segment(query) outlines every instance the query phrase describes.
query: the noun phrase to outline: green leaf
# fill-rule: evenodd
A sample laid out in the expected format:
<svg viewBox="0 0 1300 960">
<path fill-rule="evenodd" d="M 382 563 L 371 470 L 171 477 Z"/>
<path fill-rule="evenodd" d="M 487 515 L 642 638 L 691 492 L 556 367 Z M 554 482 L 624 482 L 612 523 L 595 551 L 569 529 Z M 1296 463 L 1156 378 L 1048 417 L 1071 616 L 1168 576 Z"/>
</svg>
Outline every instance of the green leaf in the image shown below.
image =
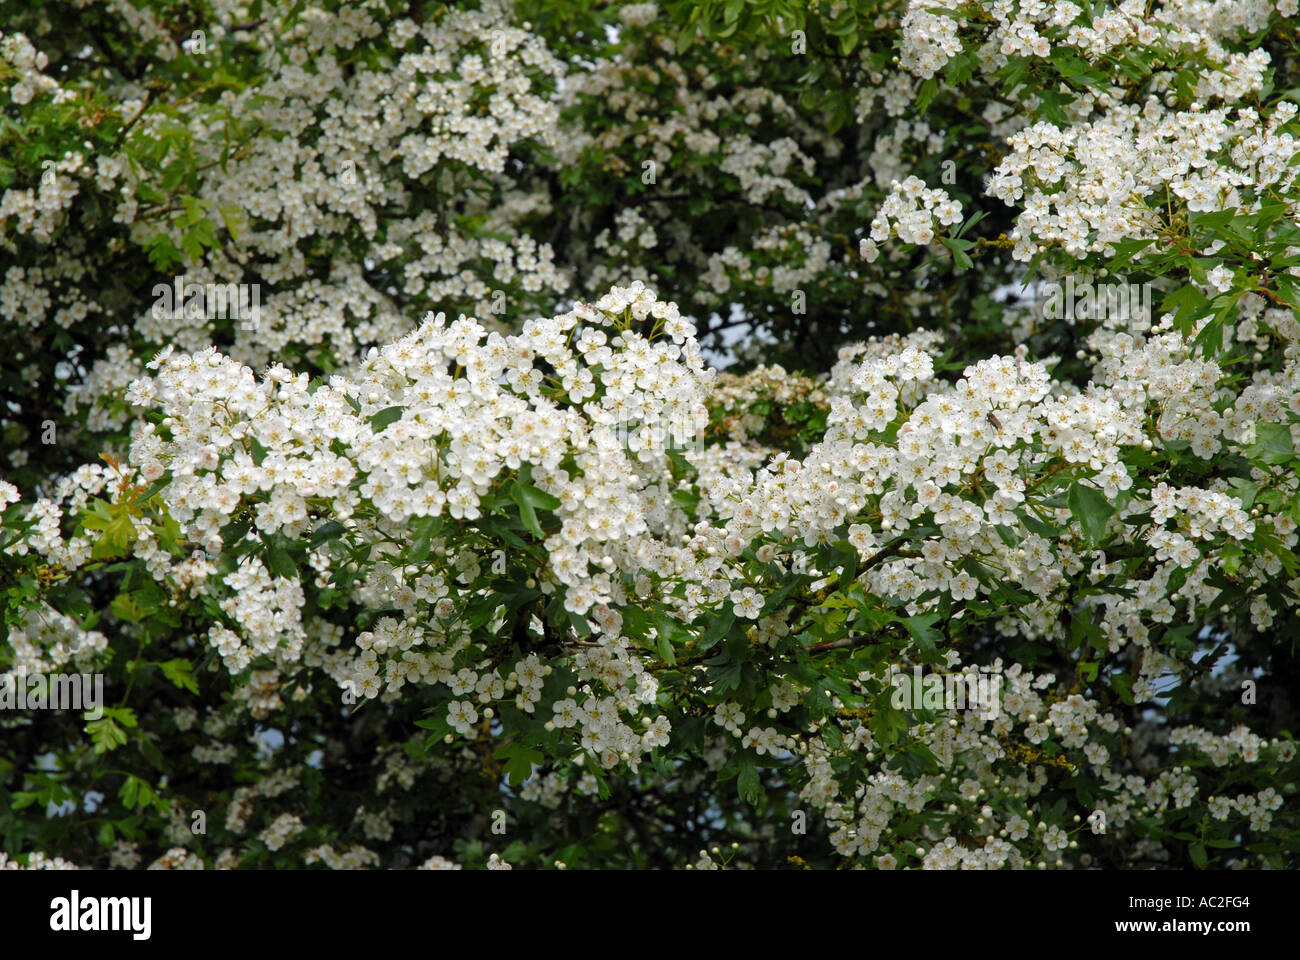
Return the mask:
<svg viewBox="0 0 1300 960">
<path fill-rule="evenodd" d="M 136 539 L 135 527 L 125 507 L 121 505 L 114 505 L 117 514 L 102 530 L 102 534 L 92 548 L 92 559 L 105 559 L 124 555 Z"/>
<path fill-rule="evenodd" d="M 1193 862 L 1198 869 L 1206 869 L 1208 864 L 1208 858 L 1206 849 L 1203 844 L 1197 842 L 1189 845 L 1189 853 Z"/>
<path fill-rule="evenodd" d="M 136 807 L 140 787 L 143 783 L 139 779 L 133 776 L 128 776 L 125 782 L 117 794 L 127 809 L 133 809 Z"/>
<path fill-rule="evenodd" d="M 942 245 L 952 251 L 955 265 L 962 270 L 971 269 L 974 265 L 973 261 L 960 245 L 966 241 L 955 240 L 947 238 L 941 238 Z"/>
<path fill-rule="evenodd" d="M 927 658 L 933 658 L 936 654 L 936 644 L 942 637 L 940 631 L 933 626 L 939 620 L 939 615 L 936 611 L 903 619 L 902 622 L 922 653 Z"/>
<path fill-rule="evenodd" d="M 727 609 L 723 614 L 714 617 L 710 623 L 709 627 L 701 637 L 697 648 L 699 652 L 704 652 L 716 645 L 721 639 L 729 633 L 736 620 L 734 612 Z"/>
<path fill-rule="evenodd" d="M 1228 479 L 1236 497 L 1241 501 L 1242 509 L 1248 510 L 1252 505 L 1259 489 L 1257 484 L 1245 478 L 1235 476 Z"/>
<path fill-rule="evenodd" d="M 266 564 L 269 571 L 280 578 L 291 580 L 298 579 L 299 568 L 292 555 L 282 546 L 277 542 L 268 542 L 266 553 Z"/>
<path fill-rule="evenodd" d="M 185 689 L 195 694 L 199 692 L 197 683 L 191 672 L 192 668 L 191 663 L 185 659 L 173 659 L 159 664 L 164 676 L 179 688 Z"/>
<path fill-rule="evenodd" d="M 310 543 L 313 549 L 318 547 L 323 543 L 337 539 L 347 530 L 339 521 L 332 520 L 325 523 L 314 531 Z"/>
<path fill-rule="evenodd" d="M 742 800 L 752 806 L 757 806 L 764 794 L 757 769 L 752 759 L 746 756 L 741 756 L 737 782 L 738 792 Z"/>
<path fill-rule="evenodd" d="M 126 727 L 133 728 L 137 728 L 137 719 L 134 712 L 131 708 L 121 707 L 114 708 L 104 708 L 104 714 Z"/>
<path fill-rule="evenodd" d="M 1082 527 L 1086 538 L 1093 545 L 1099 542 L 1104 535 L 1107 522 L 1114 513 L 1115 508 L 1103 494 L 1094 488 L 1077 483 L 1070 488 L 1067 500 L 1069 508 Z"/>
<path fill-rule="evenodd" d="M 877 702 L 877 710 L 868 722 L 870 728 L 877 741 L 884 747 L 888 747 L 898 742 L 908 727 L 908 721 L 901 712 L 893 707 L 891 703 L 892 691 L 886 691 Z"/>
<path fill-rule="evenodd" d="M 404 412 L 404 408 L 397 406 L 391 406 L 376 413 L 368 419 L 375 433 L 381 432 L 390 424 L 402 418 Z"/>
<path fill-rule="evenodd" d="M 1110 679 L 1110 684 L 1112 689 L 1120 698 L 1123 703 L 1127 705 L 1132 706 L 1135 702 L 1132 692 L 1133 678 L 1126 674 L 1113 674 Z"/>
<path fill-rule="evenodd" d="M 494 755 L 498 759 L 506 760 L 504 769 L 509 782 L 513 786 L 518 786 L 531 776 L 534 763 L 540 765 L 545 758 L 540 751 L 512 741 L 497 750 Z"/>
<path fill-rule="evenodd" d="M 1177 329 L 1186 334 L 1190 331 L 1193 320 L 1209 302 L 1207 297 L 1192 284 L 1185 284 L 1178 287 L 1163 300 L 1159 309 L 1163 312 L 1175 312 L 1174 322 Z"/>
<path fill-rule="evenodd" d="M 657 633 L 657 647 L 660 658 L 670 665 L 676 665 L 674 650 L 675 646 L 683 645 L 691 639 L 690 634 L 679 624 L 663 613 L 659 613 L 654 616 L 653 620 Z"/>
<path fill-rule="evenodd" d="M 161 272 L 167 272 L 174 266 L 180 263 L 180 252 L 165 233 L 160 233 L 145 241 L 148 251 L 147 255 L 150 262 Z"/>
<path fill-rule="evenodd" d="M 717 693 L 726 693 L 739 687 L 741 678 L 742 668 L 741 664 L 732 662 L 723 667 L 712 680 L 712 686 Z"/>
<path fill-rule="evenodd" d="M 110 605 L 110 613 L 122 620 L 133 623 L 138 623 L 148 614 L 135 602 L 134 595 L 127 593 L 117 595 Z"/>
<path fill-rule="evenodd" d="M 1280 423 L 1257 423 L 1256 428 L 1256 442 L 1247 447 L 1246 455 L 1249 459 L 1271 465 L 1283 464 L 1291 460 L 1295 455 L 1289 425 Z"/>
<path fill-rule="evenodd" d="M 167 772 L 168 766 L 166 759 L 157 745 L 151 740 L 140 734 L 138 741 L 141 752 L 149 763 L 161 772 Z"/>
<path fill-rule="evenodd" d="M 98 720 L 89 721 L 85 727 L 86 732 L 90 734 L 96 755 L 117 749 L 128 741 L 124 731 L 110 718 L 106 717 Z"/>
<path fill-rule="evenodd" d="M 922 83 L 916 95 L 915 109 L 917 117 L 924 114 L 940 88 L 936 77 L 931 77 Z"/>
<path fill-rule="evenodd" d="M 521 519 L 527 529 L 538 539 L 545 539 L 545 533 L 541 527 L 536 514 L 536 509 L 554 510 L 561 505 L 561 500 L 521 480 L 516 480 L 510 487 L 510 497 L 519 506 Z"/>
</svg>

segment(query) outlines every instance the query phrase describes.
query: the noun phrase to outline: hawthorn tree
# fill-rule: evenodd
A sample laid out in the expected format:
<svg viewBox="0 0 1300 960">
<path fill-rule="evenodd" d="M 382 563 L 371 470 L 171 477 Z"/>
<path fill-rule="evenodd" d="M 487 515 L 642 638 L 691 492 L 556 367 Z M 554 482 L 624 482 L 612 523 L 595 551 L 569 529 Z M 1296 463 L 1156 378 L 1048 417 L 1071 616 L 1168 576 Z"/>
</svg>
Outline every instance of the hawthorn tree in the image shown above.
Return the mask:
<svg viewBox="0 0 1300 960">
<path fill-rule="evenodd" d="M 1295 0 L 1191 2 L 668 2 L 91 2 L 73 10 L 14 0 L 0 39 L 0 315 L 9 348 L 0 358 L 1 690 L 68 672 L 105 677 L 103 711 L 0 708 L 0 865 L 117 867 L 1286 868 L 1296 864 L 1300 323 Z"/>
</svg>

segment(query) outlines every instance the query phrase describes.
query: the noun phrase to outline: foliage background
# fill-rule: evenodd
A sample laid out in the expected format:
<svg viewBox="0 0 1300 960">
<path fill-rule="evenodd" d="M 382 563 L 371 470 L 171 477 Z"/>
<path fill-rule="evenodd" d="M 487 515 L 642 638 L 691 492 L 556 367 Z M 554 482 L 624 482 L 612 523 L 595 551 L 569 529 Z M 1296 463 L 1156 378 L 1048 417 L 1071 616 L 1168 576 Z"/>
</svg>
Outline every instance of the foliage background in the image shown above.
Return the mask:
<svg viewBox="0 0 1300 960">
<path fill-rule="evenodd" d="M 5 477 L 24 497 L 4 511 L 2 668 L 30 660 L 104 671 L 113 703 L 102 722 L 59 713 L 0 717 L 0 851 L 23 861 L 34 851 L 87 866 L 394 866 L 501 861 L 528 867 L 837 866 L 922 865 L 946 841 L 974 848 L 1021 817 L 1030 829 L 1007 862 L 1078 867 L 1292 867 L 1295 855 L 1296 541 L 1297 502 L 1295 389 L 1298 232 L 1290 149 L 1268 142 L 1284 174 L 1254 179 L 1206 210 L 1160 185 L 1126 208 L 1149 228 L 1073 247 L 1024 226 L 1025 197 L 995 197 L 1027 129 L 1122 129 L 1124 116 L 1204 118 L 1203 153 L 1257 172 L 1248 122 L 1236 143 L 1223 130 L 1249 110 L 1287 139 L 1294 128 L 1296 22 L 1281 3 L 1071 5 L 1083 25 L 1109 17 L 1147 24 L 1101 51 L 1080 48 L 1034 4 L 959 3 L 941 13 L 965 45 L 925 77 L 926 5 L 894 2 L 438 3 L 10 2 L 0 43 L 0 323 L 0 431 Z M 358 588 L 379 555 L 322 507 L 305 529 L 244 539 L 254 514 L 235 512 L 217 569 L 228 575 L 243 551 L 301 589 L 310 653 L 291 668 L 271 654 L 231 671 L 206 639 L 229 591 L 192 587 L 176 570 L 199 544 L 173 517 L 168 484 L 133 473 L 132 430 L 163 417 L 126 393 L 164 347 L 195 354 L 207 345 L 259 372 L 276 362 L 318 387 L 337 374 L 362 380 L 370 350 L 409 334 L 426 313 L 467 314 L 506 334 L 638 280 L 693 319 L 703 346 L 736 359 L 708 393 L 707 444 L 723 477 L 752 470 L 772 453 L 814 458 L 856 363 L 923 345 L 949 385 L 979 359 L 1014 355 L 1047 364 L 1054 394 L 1122 393 L 1124 376 L 1098 374 L 1119 352 L 1103 321 L 1045 318 L 1014 291 L 1067 274 L 1151 284 L 1179 339 L 1168 364 L 1215 363 L 1206 397 L 1226 441 L 1208 453 L 1153 388 L 1141 443 L 1122 448 L 1133 492 L 1096 494 L 1082 466 L 1045 455 L 1033 463 L 1042 508 L 1013 533 L 1064 543 L 1053 630 L 1017 634 L 1005 621 L 1035 595 L 970 554 L 982 595 L 968 603 L 936 589 L 927 612 L 872 594 L 846 521 L 816 544 L 789 537 L 771 562 L 749 555 L 747 577 L 791 630 L 767 651 L 727 605 L 686 615 L 677 601 L 620 605 L 626 634 L 656 681 L 673 738 L 636 768 L 574 764 L 577 748 L 507 702 L 473 740 L 450 735 L 446 695 L 425 687 L 342 707 L 334 656 L 399 608 Z M 413 518 L 397 539 L 404 562 L 450 573 L 456 549 L 478 558 L 458 597 L 484 655 L 505 668 L 532 651 L 556 668 L 542 699 L 548 708 L 576 676 L 567 638 L 590 632 L 560 600 L 535 597 L 559 500 L 523 472 L 494 487 L 479 524 Z M 880 688 L 856 679 L 902 658 L 938 665 L 949 648 L 967 664 L 1017 663 L 1045 675 L 1044 708 L 1083 695 L 1118 718 L 1105 764 L 1086 764 L 1081 745 L 1002 731 L 1004 753 L 991 768 L 935 755 L 935 716 L 892 710 Z M 1220 482 L 1259 523 L 1249 539 L 1217 536 L 1191 575 L 1141 536 L 1154 485 L 1211 489 Z M 905 797 L 877 850 L 854 849 L 841 818 L 809 802 L 811 739 L 828 749 L 841 801 L 883 770 L 926 791 L 920 806 Z M 921 244 L 894 240 L 863 256 L 873 219 L 908 175 L 960 203 L 960 219 Z M 202 282 L 262 284 L 263 321 L 156 317 L 154 287 L 180 273 Z M 1145 618 L 1149 643 L 1119 645 L 1099 599 L 1150 578 L 1171 609 Z M 682 525 L 723 520 L 697 466 L 670 456 L 664 466 Z M 801 746 L 760 754 L 712 722 L 727 699 Z M 1047 54 L 981 48 L 1008 20 L 1040 24 Z M 1272 815 L 1212 814 L 1209 797 L 1255 796 L 1270 788 L 1287 803 Z M 1115 185 L 1077 154 L 1066 165 L 1094 201 Z M 879 539 L 896 560 L 915 559 L 933 533 L 917 525 L 907 540 Z M 772 719 L 774 681 L 795 684 L 799 702 Z M 1117 805 L 1104 835 L 1075 820 L 1109 801 Z M 358 584 L 309 574 L 319 550 Z M 82 556 L 56 563 L 49 539 L 85 542 Z M 1023 192 L 1055 196 L 1068 185 L 1026 175 Z M 1170 730 L 1200 729 L 1214 744 L 1175 743 Z M 1276 389 L 1251 412 L 1241 402 L 1262 384 Z M 1042 839 L 1049 826 L 1076 843 L 1059 850 Z M 1159 686 L 1160 699 L 1132 695 L 1143 679 Z M 1240 702 L 1242 679 L 1256 683 L 1255 703 Z M 366 408 L 376 433 L 393 421 Z M 896 443 L 899 419 L 875 438 Z M 617 309 L 607 322 L 640 330 Z M 865 729 L 876 751 L 850 745 Z"/>
</svg>

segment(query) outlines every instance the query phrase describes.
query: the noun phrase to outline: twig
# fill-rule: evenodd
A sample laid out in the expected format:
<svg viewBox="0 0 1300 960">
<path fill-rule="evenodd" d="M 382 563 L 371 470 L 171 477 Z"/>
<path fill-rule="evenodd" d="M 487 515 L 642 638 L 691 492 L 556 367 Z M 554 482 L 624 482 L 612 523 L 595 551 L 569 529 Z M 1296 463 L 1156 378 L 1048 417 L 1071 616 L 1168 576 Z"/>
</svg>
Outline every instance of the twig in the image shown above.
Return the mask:
<svg viewBox="0 0 1300 960">
<path fill-rule="evenodd" d="M 151 106 L 157 94 L 157 87 L 150 86 L 147 92 L 145 102 L 135 116 L 126 124 L 122 128 L 115 139 L 111 149 L 115 149 L 120 146 L 127 134 L 136 123 Z"/>
</svg>

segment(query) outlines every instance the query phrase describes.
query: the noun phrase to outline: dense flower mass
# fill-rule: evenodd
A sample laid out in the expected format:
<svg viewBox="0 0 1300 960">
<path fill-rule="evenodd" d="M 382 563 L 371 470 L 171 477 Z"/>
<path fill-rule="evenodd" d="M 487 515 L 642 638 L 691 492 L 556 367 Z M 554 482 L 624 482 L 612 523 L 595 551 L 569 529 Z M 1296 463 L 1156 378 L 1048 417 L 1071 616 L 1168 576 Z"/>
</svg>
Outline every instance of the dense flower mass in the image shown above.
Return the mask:
<svg viewBox="0 0 1300 960">
<path fill-rule="evenodd" d="M 151 0 L 58 14 L 21 2 L 0 40 L 0 317 L 15 346 L 0 362 L 0 573 L 6 593 L 0 660 L 0 868 L 468 867 L 1291 868 L 1298 853 L 1295 642 L 1300 633 L 1300 248 L 1294 0 L 1083 7 L 1069 2 L 721 4 L 462 3 L 206 3 L 192 31 Z M 105 702 L 61 707 L 54 693 L 73 674 L 106 678 Z"/>
</svg>

